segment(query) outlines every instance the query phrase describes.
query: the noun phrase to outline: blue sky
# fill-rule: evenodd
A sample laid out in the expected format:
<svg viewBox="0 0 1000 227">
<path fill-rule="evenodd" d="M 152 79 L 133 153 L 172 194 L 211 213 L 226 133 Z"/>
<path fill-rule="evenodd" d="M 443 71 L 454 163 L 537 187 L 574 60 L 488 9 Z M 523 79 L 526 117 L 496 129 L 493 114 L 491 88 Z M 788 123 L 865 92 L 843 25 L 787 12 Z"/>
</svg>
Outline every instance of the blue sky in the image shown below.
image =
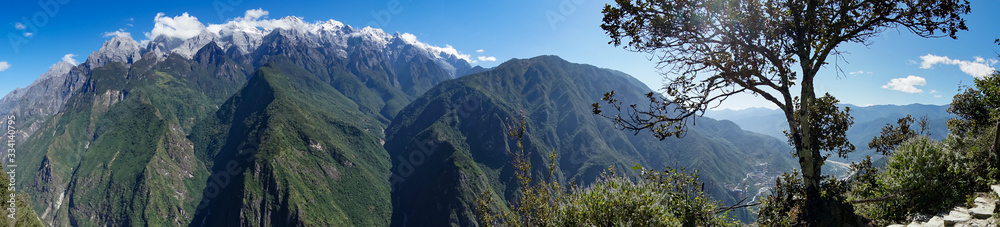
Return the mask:
<svg viewBox="0 0 1000 227">
<path fill-rule="evenodd" d="M 118 1 L 42 0 L 8 2 L 0 11 L 0 94 L 5 94 L 17 87 L 27 86 L 50 67 L 70 54 L 69 61 L 84 62 L 90 53 L 100 48 L 108 33 L 120 30 L 131 33 L 136 40 L 147 39 L 143 34 L 151 31 L 158 12 L 170 18 L 187 13 L 205 24 L 220 24 L 237 17 L 242 17 L 247 10 L 262 9 L 269 12 L 268 17 L 298 16 L 309 22 L 333 19 L 357 28 L 368 26 L 381 28 L 388 32 L 412 33 L 422 42 L 437 46 L 450 45 L 464 54 L 471 55 L 478 66 L 491 67 L 512 58 L 528 58 L 540 55 L 558 55 L 572 62 L 583 63 L 619 70 L 635 76 L 655 90 L 664 82 L 647 54 L 629 52 L 606 43 L 610 40 L 599 27 L 602 17 L 601 8 L 612 1 L 585 0 L 433 1 L 404 0 L 344 1 L 316 1 L 294 0 L 272 1 L 230 0 L 200 1 Z M 1000 11 L 1000 1 L 973 1 L 972 14 L 966 16 L 970 30 L 959 34 L 958 41 L 947 38 L 928 39 L 920 38 L 904 30 L 891 29 L 872 39 L 872 45 L 849 44 L 841 47 L 846 52 L 837 63 L 842 72 L 831 63 L 817 79 L 817 92 L 829 92 L 845 103 L 863 105 L 922 103 L 939 105 L 949 103 L 961 84 L 971 84 L 975 75 L 987 73 L 996 66 L 999 47 L 992 42 L 1000 36 L 1000 29 L 993 14 Z M 761 99 L 747 95 L 727 100 L 720 108 L 772 107 Z"/>
</svg>

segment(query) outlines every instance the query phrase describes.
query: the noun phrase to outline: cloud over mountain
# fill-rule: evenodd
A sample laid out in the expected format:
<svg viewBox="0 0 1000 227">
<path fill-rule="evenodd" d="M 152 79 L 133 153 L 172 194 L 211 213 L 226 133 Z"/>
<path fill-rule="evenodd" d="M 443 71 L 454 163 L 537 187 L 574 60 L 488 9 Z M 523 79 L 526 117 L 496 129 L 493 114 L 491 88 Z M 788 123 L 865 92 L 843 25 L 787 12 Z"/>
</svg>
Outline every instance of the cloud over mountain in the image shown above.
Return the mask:
<svg viewBox="0 0 1000 227">
<path fill-rule="evenodd" d="M 897 78 L 893 79 L 887 84 L 882 86 L 882 88 L 886 89 L 899 91 L 907 93 L 921 93 L 924 91 L 915 87 L 916 86 L 923 86 L 927 84 L 926 79 L 918 76 L 911 75 L 905 78 Z"/>
<path fill-rule="evenodd" d="M 103 37 L 120 37 L 132 39 L 131 34 L 132 33 L 127 32 L 126 33 L 124 29 L 119 29 L 119 30 L 111 32 L 105 32 L 103 35 Z"/>
<path fill-rule="evenodd" d="M 73 58 L 77 56 L 78 55 L 70 53 L 63 56 L 62 61 L 69 63 L 73 65 L 78 65 L 78 62 Z"/>
<path fill-rule="evenodd" d="M 460 53 L 454 48 L 450 45 L 446 45 L 445 47 L 438 47 L 434 46 L 424 43 L 418 41 L 415 35 L 408 33 L 400 34 L 400 38 L 405 42 L 409 44 L 433 51 L 435 54 L 446 53 L 471 62 L 471 56 L 467 54 Z"/>
<path fill-rule="evenodd" d="M 348 26 L 338 21 L 334 20 L 307 22 L 301 17 L 293 16 L 286 16 L 279 19 L 268 19 L 269 11 L 258 8 L 246 11 L 242 17 L 237 17 L 220 24 L 202 23 L 194 16 L 187 13 L 171 17 L 159 12 L 154 18 L 155 25 L 152 31 L 144 33 L 147 40 L 140 41 L 144 45 L 161 36 L 186 40 L 198 37 L 206 32 L 217 37 L 226 37 L 238 33 L 248 34 L 260 38 L 276 29 L 293 30 L 302 34 L 319 34 L 325 32 L 331 32 L 355 36 L 361 35 L 369 36 L 374 40 L 386 44 L 395 36 L 380 29 L 368 27 L 359 29 Z M 427 50 L 430 54 L 446 59 L 452 57 L 472 63 L 476 62 L 472 55 L 462 53 L 447 43 L 444 47 L 432 45 L 418 41 L 416 36 L 410 33 L 397 34 L 398 38 L 408 44 Z M 131 36 L 128 32 L 121 30 L 104 33 L 104 37 L 117 36 Z"/>
<path fill-rule="evenodd" d="M 929 69 L 933 67 L 933 65 L 937 64 L 958 65 L 961 71 L 969 75 L 979 78 L 987 76 L 997 70 L 991 66 L 995 64 L 999 61 L 995 59 L 986 59 L 976 56 L 974 61 L 967 61 L 952 59 L 946 56 L 939 56 L 928 54 L 920 57 L 922 61 L 920 68 L 925 69 Z"/>
<path fill-rule="evenodd" d="M 168 17 L 163 13 L 159 13 L 154 17 L 155 24 L 153 30 L 147 34 L 147 37 L 151 39 L 162 35 L 164 36 L 182 39 L 188 39 L 197 36 L 205 27 L 196 17 L 192 16 L 185 12 L 182 15 L 173 17 Z"/>
</svg>

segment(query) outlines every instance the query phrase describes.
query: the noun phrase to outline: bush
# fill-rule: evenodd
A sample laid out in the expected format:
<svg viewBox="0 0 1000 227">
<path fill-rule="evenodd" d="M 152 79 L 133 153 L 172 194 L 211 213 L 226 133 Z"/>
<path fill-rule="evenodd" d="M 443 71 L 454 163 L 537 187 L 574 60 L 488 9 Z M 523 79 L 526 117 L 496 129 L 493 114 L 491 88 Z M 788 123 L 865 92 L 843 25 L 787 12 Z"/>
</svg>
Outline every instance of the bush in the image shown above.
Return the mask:
<svg viewBox="0 0 1000 227">
<path fill-rule="evenodd" d="M 522 197 L 510 208 L 511 212 L 493 212 L 489 207 L 488 193 L 481 198 L 477 217 L 484 226 L 734 226 L 738 225 L 717 202 L 713 201 L 703 192 L 696 173 L 687 173 L 671 169 L 661 172 L 642 169 L 638 165 L 635 169 L 642 171 L 642 179 L 635 181 L 613 174 L 613 168 L 609 170 L 590 187 L 573 189 L 566 193 L 541 190 L 545 187 L 531 186 L 527 189 L 521 189 Z"/>
<path fill-rule="evenodd" d="M 508 207 L 491 199 L 495 197 L 487 190 L 480 197 L 476 211 L 476 217 L 482 226 L 728 226 L 737 224 L 717 202 L 710 199 L 703 191 L 704 185 L 698 182 L 698 174 L 668 169 L 662 172 L 647 170 L 637 165 L 632 169 L 641 171 L 641 179 L 633 181 L 623 176 L 617 176 L 613 168 L 609 168 L 593 185 L 582 189 L 576 188 L 565 191 L 560 183 L 552 178 L 556 162 L 550 161 L 547 178 L 535 179 L 529 174 L 532 170 L 530 161 L 526 159 L 521 140 L 525 126 L 523 116 L 520 121 L 508 126 L 508 136 L 517 140 L 518 152 L 511 152 L 517 178 L 519 182 L 519 198 Z M 553 153 L 548 158 L 554 161 L 557 154 Z"/>
<path fill-rule="evenodd" d="M 643 178 L 635 182 L 623 177 L 608 177 L 600 180 L 586 189 L 574 190 L 561 205 L 558 211 L 559 226 L 723 226 L 735 224 L 728 216 L 715 214 L 719 209 L 719 205 L 710 199 L 702 192 L 697 173 L 687 173 L 671 169 L 661 172 L 642 169 L 637 166 L 642 172 Z"/>
<path fill-rule="evenodd" d="M 797 171 L 791 174 L 785 173 L 776 179 L 776 183 L 771 195 L 764 197 L 761 202 L 758 212 L 757 224 L 760 226 L 791 226 L 802 225 L 805 223 L 799 223 L 802 216 L 802 210 L 805 206 L 804 196 L 805 192 L 804 187 Z"/>
<path fill-rule="evenodd" d="M 767 196 L 762 199 L 758 212 L 757 226 L 808 226 L 808 223 L 819 223 L 819 226 L 866 226 L 867 220 L 856 216 L 854 209 L 846 200 L 844 196 L 848 189 L 847 182 L 828 176 L 820 184 L 820 200 L 817 202 L 821 208 L 818 215 L 812 215 L 819 220 L 813 222 L 807 221 L 804 213 L 806 205 L 805 196 L 805 188 L 801 179 L 796 171 L 791 174 L 785 173 L 777 179 L 772 194 Z"/>
<path fill-rule="evenodd" d="M 967 187 L 962 178 L 964 169 L 959 167 L 958 163 L 964 163 L 962 156 L 945 148 L 944 144 L 932 140 L 924 136 L 920 136 L 909 140 L 898 147 L 893 155 L 888 157 L 888 161 L 883 172 L 870 177 L 858 177 L 859 182 L 852 187 L 852 194 L 854 198 L 867 201 L 856 205 L 857 209 L 867 217 L 882 221 L 902 221 L 908 214 L 921 213 L 937 213 L 963 201 L 964 195 L 968 193 Z"/>
</svg>

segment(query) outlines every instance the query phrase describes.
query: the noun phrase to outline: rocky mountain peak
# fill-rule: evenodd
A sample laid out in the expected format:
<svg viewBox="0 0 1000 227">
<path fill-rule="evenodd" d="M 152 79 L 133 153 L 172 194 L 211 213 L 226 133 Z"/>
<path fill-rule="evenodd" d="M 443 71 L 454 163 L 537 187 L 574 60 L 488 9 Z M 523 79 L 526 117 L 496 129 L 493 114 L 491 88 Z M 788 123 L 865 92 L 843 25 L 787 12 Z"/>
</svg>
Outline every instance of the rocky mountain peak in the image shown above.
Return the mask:
<svg viewBox="0 0 1000 227">
<path fill-rule="evenodd" d="M 247 31 L 236 29 L 230 30 L 221 30 L 220 33 L 221 37 L 218 44 L 223 45 L 224 50 L 235 46 L 242 54 L 248 54 L 259 47 L 261 44 L 264 36 L 258 31 Z"/>
<path fill-rule="evenodd" d="M 200 34 L 196 36 L 186 40 L 180 45 L 172 49 L 170 53 L 176 53 L 186 58 L 191 59 L 194 55 L 199 50 L 207 44 L 212 43 L 220 38 L 218 36 L 204 29 Z"/>
<path fill-rule="evenodd" d="M 213 43 L 223 50 L 237 49 L 239 54 L 249 55 L 265 45 L 269 50 L 281 46 L 281 49 L 297 48 L 320 49 L 337 57 L 346 57 L 354 50 L 364 50 L 384 56 L 389 60 L 402 57 L 408 59 L 415 56 L 426 57 L 444 69 L 452 79 L 463 75 L 472 68 L 470 56 L 462 54 L 450 46 L 440 47 L 421 42 L 412 33 L 389 33 L 379 28 L 367 27 L 357 29 L 336 20 L 305 22 L 302 17 L 288 16 L 277 19 L 261 19 L 261 14 L 235 19 L 222 24 L 208 24 L 201 27 L 197 36 L 179 36 L 167 34 L 161 34 L 140 44 L 127 35 L 114 37 L 106 42 L 100 51 L 94 52 L 86 63 L 91 69 L 103 66 L 113 61 L 119 61 L 128 65 L 140 59 L 142 54 L 150 53 L 158 61 L 166 60 L 166 56 L 174 53 L 191 60 L 206 44 Z"/>
<path fill-rule="evenodd" d="M 75 66 L 71 63 L 64 61 L 60 61 L 52 66 L 48 71 L 40 76 L 35 82 L 37 82 L 45 79 L 64 75 L 68 73 Z"/>
<path fill-rule="evenodd" d="M 137 42 L 128 36 L 114 36 L 111 40 L 105 41 L 101 49 L 92 53 L 88 58 L 85 64 L 91 69 L 97 68 L 105 65 L 111 62 L 120 62 L 129 65 L 139 60 L 141 57 L 142 46 Z"/>
</svg>

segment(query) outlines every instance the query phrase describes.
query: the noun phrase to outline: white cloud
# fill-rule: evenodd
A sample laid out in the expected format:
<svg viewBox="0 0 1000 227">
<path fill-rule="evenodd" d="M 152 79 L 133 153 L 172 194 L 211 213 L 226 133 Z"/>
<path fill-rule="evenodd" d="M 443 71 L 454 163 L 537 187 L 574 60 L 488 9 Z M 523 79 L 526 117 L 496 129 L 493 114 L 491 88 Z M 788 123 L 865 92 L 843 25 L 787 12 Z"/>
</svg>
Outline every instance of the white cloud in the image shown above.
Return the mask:
<svg viewBox="0 0 1000 227">
<path fill-rule="evenodd" d="M 192 16 L 185 12 L 182 15 L 173 17 L 168 17 L 163 13 L 158 13 L 154 19 L 155 23 L 153 30 L 151 32 L 146 34 L 148 39 L 154 39 L 161 35 L 169 37 L 179 38 L 185 40 L 197 36 L 206 28 L 196 17 Z"/>
<path fill-rule="evenodd" d="M 279 28 L 287 30 L 294 30 L 304 33 L 318 33 L 322 31 L 338 31 L 346 26 L 342 23 L 334 20 L 311 22 L 305 22 L 302 17 L 288 16 L 278 19 L 268 19 L 269 12 L 262 9 L 252 9 L 246 11 L 243 17 L 237 17 L 220 24 L 203 24 L 195 17 L 185 13 L 179 16 L 169 17 L 162 13 L 158 13 L 154 19 L 156 23 L 152 31 L 143 34 L 149 39 L 139 42 L 144 45 L 161 35 L 183 39 L 187 39 L 198 35 L 203 31 L 207 31 L 223 37 L 234 31 L 240 31 L 248 33 L 266 33 Z M 414 34 L 404 33 L 399 35 L 402 40 L 407 43 L 429 51 L 433 55 L 446 58 L 451 55 L 475 64 L 475 61 L 471 55 L 463 54 L 449 44 L 442 47 L 419 42 Z M 354 35 L 370 35 L 374 38 L 386 41 L 393 37 L 380 29 L 367 27 L 355 31 Z M 116 34 L 114 33 L 105 33 L 105 35 Z M 491 56 L 487 59 L 496 59 Z"/>
<path fill-rule="evenodd" d="M 867 72 L 859 70 L 860 71 L 850 72 L 849 71 L 849 75 L 855 76 L 854 75 L 868 74 L 872 74 L 872 72 Z"/>
<path fill-rule="evenodd" d="M 10 68 L 10 64 L 6 61 L 0 61 L 0 72 L 4 71 Z"/>
<path fill-rule="evenodd" d="M 77 56 L 77 55 L 71 53 L 63 56 L 62 61 L 64 61 L 73 65 L 78 65 L 78 62 L 73 58 Z"/>
<path fill-rule="evenodd" d="M 940 95 L 939 92 L 935 90 L 932 90 L 928 93 L 933 95 L 933 97 L 942 97 L 941 93 Z"/>
<path fill-rule="evenodd" d="M 279 28 L 287 30 L 295 30 L 303 33 L 308 32 L 313 33 L 318 31 L 322 28 L 335 27 L 343 27 L 344 25 L 338 21 L 330 20 L 326 22 L 308 23 L 304 21 L 301 17 L 290 16 L 279 19 L 266 19 L 269 14 L 268 11 L 260 9 L 247 10 L 243 17 L 238 17 L 221 24 L 208 24 L 206 27 L 208 31 L 220 35 L 230 32 L 232 30 L 237 30 L 249 33 L 259 33 L 262 29 L 265 33 L 271 30 Z"/>
<path fill-rule="evenodd" d="M 27 32 L 23 34 L 25 37 L 29 37 L 33 36 L 33 33 L 29 32 Z"/>
<path fill-rule="evenodd" d="M 484 53 L 484 50 L 483 49 L 479 49 L 475 52 L 480 53 Z"/>
<path fill-rule="evenodd" d="M 497 59 L 493 56 L 485 57 L 487 56 L 480 56 L 478 57 L 479 61 L 496 61 Z"/>
<path fill-rule="evenodd" d="M 262 8 L 257 8 L 259 9 L 254 9 L 248 10 L 245 12 L 244 19 L 249 20 L 256 20 L 260 18 L 265 17 L 269 14 L 269 12 L 261 9 Z"/>
<path fill-rule="evenodd" d="M 105 32 L 103 35 L 103 37 L 119 37 L 132 39 L 131 35 L 129 32 L 125 32 L 124 29 L 119 29 L 119 30 L 112 32 Z"/>
<path fill-rule="evenodd" d="M 882 86 L 882 88 L 886 89 L 899 91 L 907 93 L 921 93 L 924 91 L 915 87 L 916 86 L 923 86 L 927 84 L 926 79 L 916 76 L 911 75 L 905 78 L 897 78 L 893 79 L 887 84 Z"/>
<path fill-rule="evenodd" d="M 979 78 L 987 76 L 993 73 L 997 69 L 990 67 L 999 61 L 995 59 L 984 59 L 980 57 L 975 57 L 975 61 L 966 61 L 951 59 L 946 56 L 939 56 L 928 54 L 920 57 L 923 61 L 921 64 L 920 68 L 925 69 L 930 69 L 933 65 L 938 64 L 958 65 L 961 71 L 969 75 Z"/>
<path fill-rule="evenodd" d="M 26 28 L 26 27 L 23 23 L 17 22 L 18 23 L 14 23 L 16 24 L 14 25 L 17 30 L 25 30 Z"/>
<path fill-rule="evenodd" d="M 460 53 L 454 48 L 450 45 L 446 45 L 445 47 L 440 47 L 434 46 L 424 43 L 418 41 L 415 35 L 408 33 L 404 33 L 399 36 L 405 42 L 412 45 L 435 52 L 434 54 L 439 55 L 442 53 L 453 55 L 460 59 L 463 59 L 470 62 L 475 62 L 471 60 L 471 55 L 463 54 Z"/>
</svg>

